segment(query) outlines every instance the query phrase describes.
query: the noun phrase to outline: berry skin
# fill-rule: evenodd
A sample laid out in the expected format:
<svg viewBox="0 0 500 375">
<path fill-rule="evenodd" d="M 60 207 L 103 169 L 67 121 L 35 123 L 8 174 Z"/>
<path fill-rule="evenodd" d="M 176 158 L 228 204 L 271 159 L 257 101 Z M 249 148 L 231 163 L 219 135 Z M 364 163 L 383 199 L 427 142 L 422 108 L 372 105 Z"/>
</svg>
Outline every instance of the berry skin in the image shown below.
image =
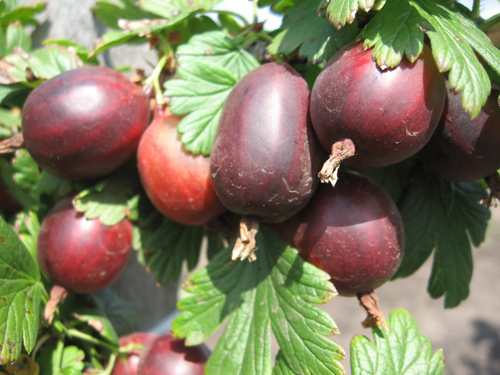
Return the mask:
<svg viewBox="0 0 500 375">
<path fill-rule="evenodd" d="M 443 109 L 445 97 L 445 81 L 435 65 L 430 49 L 425 47 L 416 62 L 410 63 L 405 57 L 396 68 L 382 71 L 372 59 L 372 50 L 363 50 L 363 42 L 355 42 L 348 45 L 335 54 L 316 79 L 311 95 L 310 108 L 313 127 L 322 145 L 329 151 L 336 142 L 349 138 L 355 145 L 355 154 L 342 162 L 349 166 L 359 168 L 376 168 L 395 164 L 417 153 L 428 141 L 436 128 Z"/>
<path fill-rule="evenodd" d="M 478 115 L 473 120 L 462 106 L 462 95 L 453 93 L 448 89 L 446 105 L 439 126 L 429 142 L 419 154 L 419 155 L 435 172 L 448 179 L 457 182 L 465 182 L 474 181 L 494 174 L 500 167 L 500 108 L 497 102 L 498 92 L 492 93 Z"/>
<path fill-rule="evenodd" d="M 203 375 L 205 366 L 210 354 L 209 349 L 203 344 L 201 345 L 188 347 L 184 345 L 184 340 L 175 339 L 169 334 L 160 336 L 145 347 L 138 366 L 138 375 Z"/>
<path fill-rule="evenodd" d="M 155 112 L 155 116 L 152 123 L 143 135 L 140 142 L 137 156 L 139 172 L 143 186 L 149 198 L 155 207 L 165 216 L 177 222 L 187 225 L 200 225 L 206 223 L 226 210 L 215 193 L 210 174 L 210 159 L 201 155 L 195 156 L 184 149 L 176 130 L 181 118 L 170 114 L 158 107 Z"/>
<path fill-rule="evenodd" d="M 141 135 L 149 124 L 150 112 L 148 99 L 140 87 L 133 84 L 122 74 L 106 67 L 84 67 L 65 72 L 41 84 L 29 96 L 23 108 L 22 117 L 23 135 L 26 147 L 37 163 L 48 172 L 62 178 L 74 180 L 82 180 L 102 177 L 114 171 L 136 152 Z"/>
<path fill-rule="evenodd" d="M 289 65 L 278 63 L 267 63 L 249 73 L 234 87 L 225 103 L 211 154 L 211 172 L 215 190 L 224 205 L 232 212 L 264 222 L 280 222 L 292 216 L 307 204 L 318 184 L 317 174 L 320 168 L 323 152 L 312 131 L 309 118 L 309 89 L 304 79 Z"/>
<path fill-rule="evenodd" d="M 352 172 L 341 175 L 342 181 L 334 188 L 327 185 L 321 185 L 308 205 L 299 213 L 285 222 L 273 226 L 273 228 L 285 242 L 297 249 L 304 258 L 329 274 L 339 294 L 343 296 L 353 296 L 378 288 L 392 277 L 400 265 L 404 249 L 404 230 L 400 214 L 390 196 L 377 184 L 367 177 Z"/>
<path fill-rule="evenodd" d="M 140 359 L 140 355 L 142 354 L 142 350 L 135 349 L 127 354 L 125 358 L 119 357 L 116 361 L 112 371 L 111 375 L 137 375 L 137 370 Z M 132 343 L 141 345 L 145 345 L 153 341 L 158 337 L 156 334 L 145 332 L 137 332 L 121 337 L 119 340 L 120 347 L 125 347 Z"/>
<path fill-rule="evenodd" d="M 37 256 L 40 267 L 43 273 L 51 282 L 60 286 L 73 293 L 84 294 L 100 291 L 113 283 L 119 276 L 126 266 L 132 251 L 132 225 L 128 218 L 113 226 L 105 226 L 97 219 L 89 220 L 85 218 L 84 214 L 77 211 L 73 206 L 71 196 L 62 200 L 51 210 L 42 223 L 37 246 Z"/>
</svg>

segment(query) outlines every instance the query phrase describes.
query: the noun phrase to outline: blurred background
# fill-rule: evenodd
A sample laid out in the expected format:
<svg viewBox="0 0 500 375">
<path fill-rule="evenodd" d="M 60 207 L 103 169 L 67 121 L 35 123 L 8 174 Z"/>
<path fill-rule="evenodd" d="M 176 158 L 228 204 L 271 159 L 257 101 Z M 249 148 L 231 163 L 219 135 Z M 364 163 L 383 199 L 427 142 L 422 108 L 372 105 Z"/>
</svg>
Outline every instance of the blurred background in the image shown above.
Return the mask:
<svg viewBox="0 0 500 375">
<path fill-rule="evenodd" d="M 468 375 L 491 375 L 500 374 L 500 300 L 497 295 L 500 288 L 500 275 L 498 269 L 500 262 L 500 208 L 494 208 L 486 243 L 474 251 L 475 266 L 469 299 L 453 310 L 444 310 L 444 300 L 432 300 L 426 292 L 427 281 L 431 271 L 431 261 L 411 277 L 386 284 L 377 292 L 387 316 L 391 310 L 402 307 L 409 310 L 416 320 L 421 332 L 429 338 L 434 349 L 443 348 L 446 362 L 445 374 Z M 141 330 L 152 330 L 163 332 L 169 329 L 169 323 L 175 315 L 175 305 L 179 288 L 179 284 L 172 284 L 159 288 L 153 278 L 134 258 L 121 278 L 112 288 L 120 295 L 131 301 L 136 308 Z M 40 25 L 33 30 L 35 45 L 48 38 L 65 38 L 91 48 L 95 42 L 107 30 L 93 15 L 91 9 L 95 4 L 95 0 L 49 0 L 46 11 L 39 16 Z M 331 314 L 342 334 L 332 339 L 348 352 L 350 339 L 356 334 L 366 335 L 371 339 L 371 332 L 362 328 L 360 322 L 365 318 L 356 299 L 338 297 L 323 307 Z M 112 48 L 101 55 L 101 63 L 114 68 L 125 66 L 145 69 L 148 73 L 156 63 L 156 54 L 145 45 Z M 217 6 L 218 9 L 233 10 L 246 16 L 250 21 L 253 17 L 253 7 L 249 0 L 226 0 Z M 264 21 L 267 29 L 279 28 L 282 19 L 265 8 L 258 13 L 260 23 Z M 482 0 L 481 17 L 488 18 L 500 12 L 500 2 L 496 0 Z M 207 341 L 210 347 L 214 349 L 220 330 Z M 348 372 L 349 358 L 342 362 Z M 470 8 L 473 0 L 463 1 Z M 33 2 L 28 0 L 20 0 L 21 4 Z M 184 273 L 183 280 L 188 276 Z"/>
</svg>

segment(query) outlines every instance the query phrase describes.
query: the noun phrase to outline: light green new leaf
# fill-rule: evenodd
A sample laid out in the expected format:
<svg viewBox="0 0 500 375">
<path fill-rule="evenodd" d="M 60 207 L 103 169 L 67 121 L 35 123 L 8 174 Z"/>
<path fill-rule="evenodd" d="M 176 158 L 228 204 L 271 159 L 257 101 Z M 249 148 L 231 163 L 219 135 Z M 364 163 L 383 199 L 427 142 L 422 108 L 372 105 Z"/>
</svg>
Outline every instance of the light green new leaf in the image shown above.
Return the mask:
<svg viewBox="0 0 500 375">
<path fill-rule="evenodd" d="M 438 350 L 432 356 L 432 348 L 428 339 L 419 333 L 418 327 L 410 314 L 402 308 L 391 312 L 388 322 L 388 332 L 378 327 L 373 328 L 374 344 L 366 336 L 356 335 L 351 342 L 351 369 L 353 375 L 434 375 L 443 374 L 444 364 L 442 350 Z"/>
<path fill-rule="evenodd" d="M 326 303 L 336 294 L 332 284 L 328 282 L 328 275 L 302 260 L 294 249 L 288 248 L 267 228 L 261 227 L 257 236 L 257 260 L 251 263 L 244 261 L 231 262 L 230 258 L 231 246 L 215 257 L 206 268 L 191 276 L 185 284 L 189 296 L 179 301 L 178 308 L 184 312 L 173 321 L 173 331 L 176 336 L 185 338 L 188 345 L 199 344 L 205 340 L 227 320 L 227 326 L 205 368 L 206 374 L 219 374 L 222 367 L 228 373 L 237 375 L 250 373 L 271 374 L 272 362 L 270 328 L 274 334 L 281 349 L 275 373 L 314 374 L 343 374 L 344 370 L 338 361 L 345 357 L 344 350 L 325 337 L 338 333 L 337 327 L 328 314 L 311 304 Z"/>
<path fill-rule="evenodd" d="M 269 45 L 268 49 L 271 54 L 276 54 L 280 53 L 289 54 L 300 46 L 299 55 L 307 57 L 308 60 L 314 64 L 328 60 L 336 52 L 345 45 L 354 40 L 359 31 L 356 25 L 350 25 L 340 30 L 335 29 L 326 18 L 318 17 L 315 6 L 317 0 L 305 0 L 288 10 L 281 27 L 282 31 L 275 37 L 273 42 Z"/>
<path fill-rule="evenodd" d="M 335 28 L 340 29 L 346 25 L 346 23 L 350 24 L 354 22 L 355 17 L 358 10 L 361 9 L 367 12 L 375 6 L 376 0 L 330 0 L 326 9 L 326 14 L 331 24 L 335 26 Z"/>
<path fill-rule="evenodd" d="M 40 275 L 37 265 L 32 256 L 9 225 L 0 217 L 0 365 L 14 361 L 20 356 L 23 344 L 28 353 L 33 349 L 38 335 L 41 295 L 43 287 L 40 281 Z"/>
<path fill-rule="evenodd" d="M 237 81 L 235 75 L 226 68 L 204 60 L 197 60 L 187 62 L 180 66 L 177 72 L 179 79 L 167 81 L 166 86 L 166 95 L 171 97 L 171 112 L 178 115 L 189 114 L 178 124 L 178 132 L 182 134 L 182 141 L 186 149 L 194 154 L 202 154 L 208 156 L 211 150 L 224 102 Z"/>
<path fill-rule="evenodd" d="M 209 156 L 224 103 L 231 90 L 238 80 L 252 70 L 259 66 L 258 61 L 251 55 L 239 46 L 240 39 L 230 39 L 220 31 L 211 31 L 191 37 L 188 44 L 180 46 L 178 50 L 179 60 L 179 68 L 177 72 L 180 79 L 167 81 L 165 94 L 171 98 L 171 112 L 177 115 L 188 115 L 182 119 L 178 126 L 178 132 L 182 134 L 181 141 L 186 149 L 196 155 L 201 154 Z"/>
<path fill-rule="evenodd" d="M 421 16 L 410 4 L 409 0 L 388 0 L 382 9 L 378 11 L 372 20 L 363 30 L 360 36 L 365 39 L 364 46 L 370 48 L 374 47 L 372 54 L 372 58 L 381 68 L 392 68 L 398 65 L 404 56 L 413 63 L 418 57 L 422 51 L 424 43 L 424 35 L 418 26 L 423 23 Z"/>
<path fill-rule="evenodd" d="M 181 66 L 188 61 L 192 62 L 201 60 L 216 64 L 225 68 L 229 71 L 239 80 L 250 71 L 258 67 L 259 63 L 251 54 L 239 47 L 238 43 L 239 39 L 230 39 L 222 31 L 213 31 L 195 35 L 190 39 L 188 44 L 181 45 L 177 51 L 178 56 L 178 61 Z"/>
</svg>

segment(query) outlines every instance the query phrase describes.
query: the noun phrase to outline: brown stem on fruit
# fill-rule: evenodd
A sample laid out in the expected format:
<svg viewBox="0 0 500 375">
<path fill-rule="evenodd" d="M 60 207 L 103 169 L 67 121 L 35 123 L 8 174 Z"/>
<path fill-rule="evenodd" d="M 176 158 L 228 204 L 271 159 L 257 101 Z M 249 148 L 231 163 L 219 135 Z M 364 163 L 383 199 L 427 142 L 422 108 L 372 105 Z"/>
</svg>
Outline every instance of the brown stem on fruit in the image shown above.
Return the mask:
<svg viewBox="0 0 500 375">
<path fill-rule="evenodd" d="M 322 183 L 330 183 L 334 187 L 338 179 L 338 170 L 342 161 L 350 157 L 354 156 L 355 152 L 355 146 L 351 139 L 343 139 L 333 144 L 331 150 L 331 154 L 328 160 L 324 164 L 321 170 L 318 175 Z"/>
<path fill-rule="evenodd" d="M 56 310 L 59 304 L 60 304 L 64 301 L 68 294 L 66 289 L 58 285 L 54 285 L 51 290 L 50 295 L 50 299 L 45 307 L 43 316 L 45 321 L 47 321 L 49 325 L 51 324 Z"/>
<path fill-rule="evenodd" d="M 367 314 L 366 319 L 362 323 L 363 328 L 371 328 L 375 326 L 378 326 L 387 331 L 388 329 L 383 313 L 380 306 L 378 298 L 373 290 L 362 293 L 360 293 L 357 296 L 359 301 L 362 308 Z"/>
<path fill-rule="evenodd" d="M 500 177 L 498 173 L 497 172 L 485 178 L 484 179 L 486 183 L 487 183 L 490 190 L 490 193 L 488 198 L 480 201 L 481 204 L 486 204 L 490 208 L 493 204 L 496 205 L 498 200 L 499 202 L 500 200 Z"/>
<path fill-rule="evenodd" d="M 256 243 L 255 237 L 257 233 L 259 225 L 257 220 L 246 217 L 242 217 L 240 221 L 239 232 L 240 230 L 240 235 L 235 244 L 232 254 L 232 260 L 243 260 L 247 258 L 251 262 L 256 260 L 256 256 L 254 252 Z"/>
<path fill-rule="evenodd" d="M 18 133 L 10 138 L 0 141 L 0 155 L 5 154 L 11 153 L 15 151 L 20 148 L 24 147 L 24 139 L 22 133 Z"/>
</svg>

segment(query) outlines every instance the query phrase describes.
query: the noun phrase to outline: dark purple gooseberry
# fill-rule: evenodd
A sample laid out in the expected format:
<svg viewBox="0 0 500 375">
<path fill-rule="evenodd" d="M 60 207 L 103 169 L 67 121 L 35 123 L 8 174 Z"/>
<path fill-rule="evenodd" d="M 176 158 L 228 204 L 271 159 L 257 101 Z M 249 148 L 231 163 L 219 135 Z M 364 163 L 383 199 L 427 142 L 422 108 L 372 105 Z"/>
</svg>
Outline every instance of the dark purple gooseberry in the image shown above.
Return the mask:
<svg viewBox="0 0 500 375">
<path fill-rule="evenodd" d="M 334 55 L 316 79 L 311 95 L 310 110 L 314 129 L 322 145 L 330 152 L 337 141 L 351 140 L 355 148 L 355 155 L 342 162 L 347 165 L 358 168 L 377 168 L 397 163 L 417 153 L 429 140 L 437 125 L 443 109 L 445 97 L 445 81 L 435 65 L 430 49 L 424 46 L 423 52 L 413 64 L 404 58 L 396 68 L 381 70 L 372 59 L 372 49 L 364 51 L 362 42 L 355 42 L 346 46 Z"/>
<path fill-rule="evenodd" d="M 184 340 L 178 339 L 174 339 L 170 334 L 166 334 L 159 337 L 144 347 L 140 360 L 137 375 L 203 375 L 204 371 L 205 365 L 210 355 L 210 351 L 204 344 L 196 346 L 185 346 Z"/>
<path fill-rule="evenodd" d="M 211 173 L 216 193 L 224 205 L 232 212 L 266 222 L 280 222 L 291 216 L 304 207 L 316 189 L 318 180 L 316 176 L 321 166 L 322 151 L 313 134 L 308 115 L 309 89 L 304 79 L 290 66 L 280 63 L 268 63 L 252 71 L 239 81 L 230 94 L 224 106 L 211 155 Z"/>
<path fill-rule="evenodd" d="M 462 106 L 462 94 L 455 94 L 448 90 L 446 105 L 439 125 L 429 142 L 418 155 L 437 173 L 450 180 L 457 182 L 464 182 L 477 180 L 493 174 L 500 168 L 500 108 L 497 102 L 498 91 L 492 93 L 478 115 L 473 120 Z"/>
<path fill-rule="evenodd" d="M 102 177 L 114 171 L 135 153 L 137 149 L 140 138 L 149 123 L 150 115 L 149 102 L 141 87 L 131 83 L 127 77 L 111 69 L 103 67 L 84 67 L 65 72 L 43 83 L 30 94 L 23 109 L 22 118 L 23 134 L 26 147 L 37 163 L 48 172 L 62 178 L 80 180 Z"/>
<path fill-rule="evenodd" d="M 97 292 L 111 285 L 119 276 L 126 266 L 132 250 L 132 234 L 133 226 L 129 220 L 125 219 L 113 226 L 105 226 L 97 219 L 89 220 L 85 218 L 84 214 L 79 212 L 73 207 L 72 198 L 68 197 L 62 200 L 51 210 L 42 223 L 37 246 L 37 256 L 40 267 L 45 276 L 52 282 L 64 288 L 70 292 L 82 294 Z"/>
<path fill-rule="evenodd" d="M 284 241 L 298 250 L 304 258 L 329 274 L 339 294 L 343 296 L 353 296 L 378 288 L 392 277 L 401 263 L 404 247 L 404 230 L 401 217 L 395 204 L 385 190 L 368 177 L 352 172 L 341 174 L 341 182 L 334 189 L 326 185 L 321 185 L 308 205 L 296 215 L 283 223 L 272 225 L 274 229 Z"/>
</svg>

